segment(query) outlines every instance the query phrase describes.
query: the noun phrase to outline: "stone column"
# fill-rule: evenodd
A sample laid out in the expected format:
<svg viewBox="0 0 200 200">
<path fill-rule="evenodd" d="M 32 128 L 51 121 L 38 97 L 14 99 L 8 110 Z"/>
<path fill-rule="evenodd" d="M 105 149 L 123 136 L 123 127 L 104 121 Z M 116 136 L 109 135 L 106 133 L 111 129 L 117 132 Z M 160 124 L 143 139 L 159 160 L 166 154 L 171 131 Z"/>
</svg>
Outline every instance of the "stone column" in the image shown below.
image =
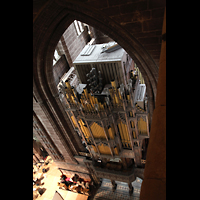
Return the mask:
<svg viewBox="0 0 200 200">
<path fill-rule="evenodd" d="M 159 199 L 166 200 L 166 8 L 164 17 L 162 35 L 162 42 L 160 58 L 159 67 L 159 75 L 157 87 L 156 103 L 154 112 L 153 113 L 151 128 L 150 137 L 149 141 L 145 167 L 144 174 L 144 178 L 142 183 L 140 196 L 140 200 L 161 200 Z"/>
<path fill-rule="evenodd" d="M 93 180 L 94 184 L 96 185 L 100 185 L 101 183 L 99 176 L 98 178 L 93 167 L 92 163 L 89 163 L 92 161 L 88 162 L 85 162 L 85 164 L 89 172 L 90 172 L 91 180 Z"/>
<path fill-rule="evenodd" d="M 122 164 L 124 169 L 127 169 L 127 166 L 126 159 L 122 157 L 120 159 L 122 160 Z"/>
<path fill-rule="evenodd" d="M 133 192 L 133 188 L 132 183 L 128 183 L 129 189 L 129 194 L 131 195 Z"/>
<path fill-rule="evenodd" d="M 116 180 L 111 180 L 112 186 L 112 191 L 114 192 L 116 189 L 117 185 L 115 181 Z"/>
</svg>

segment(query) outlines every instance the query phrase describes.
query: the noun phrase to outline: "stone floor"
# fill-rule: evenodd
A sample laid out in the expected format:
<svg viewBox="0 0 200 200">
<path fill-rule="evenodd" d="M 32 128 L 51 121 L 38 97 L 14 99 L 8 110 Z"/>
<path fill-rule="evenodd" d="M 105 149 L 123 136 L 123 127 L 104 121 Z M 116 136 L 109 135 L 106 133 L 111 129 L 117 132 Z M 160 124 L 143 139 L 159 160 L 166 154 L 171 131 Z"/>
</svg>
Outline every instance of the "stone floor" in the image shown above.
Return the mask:
<svg viewBox="0 0 200 200">
<path fill-rule="evenodd" d="M 66 190 L 61 189 L 60 190 L 58 185 L 56 184 L 59 182 L 61 174 L 56 165 L 50 157 L 48 156 L 46 160 L 47 162 L 49 159 L 49 164 L 45 167 L 50 169 L 45 173 L 44 174 L 44 178 L 41 179 L 41 183 L 44 185 L 37 186 L 44 189 L 44 193 L 36 198 L 33 199 L 38 200 L 52 200 L 56 190 L 60 193 L 64 200 L 82 199 L 95 200 L 119 200 L 117 199 L 124 200 L 139 200 L 141 184 L 143 180 L 137 177 L 135 181 L 132 184 L 134 188 L 133 193 L 130 197 L 129 192 L 128 184 L 123 182 L 120 182 L 116 181 L 117 185 L 115 192 L 112 192 L 112 185 L 109 179 L 103 179 L 102 182 L 101 186 L 96 190 L 98 191 L 92 191 L 96 194 L 95 195 L 90 197 L 80 194 L 71 192 Z M 42 170 L 43 167 L 41 167 L 40 170 L 33 174 L 33 178 L 37 176 L 43 175 Z M 37 188 L 34 184 L 33 188 Z M 33 192 L 36 194 L 38 192 Z"/>
<path fill-rule="evenodd" d="M 103 179 L 101 186 L 97 191 L 95 196 L 94 196 L 93 200 L 130 200 L 139 200 L 140 194 L 140 190 L 142 182 L 142 179 L 141 179 L 137 177 L 136 179 L 132 184 L 134 188 L 133 193 L 130 197 L 129 192 L 128 184 L 123 182 L 120 182 L 116 181 L 117 185 L 116 191 L 112 192 L 112 185 L 109 179 Z"/>
<path fill-rule="evenodd" d="M 47 162 L 48 160 L 50 161 L 48 165 L 44 168 L 49 168 L 49 169 L 46 173 L 42 173 L 42 168 L 44 167 L 40 167 L 40 168 L 34 175 L 33 173 L 33 178 L 36 177 L 37 177 L 43 174 L 44 178 L 42 178 L 41 183 L 43 185 L 37 186 L 34 185 L 33 188 L 37 188 L 39 187 L 43 189 L 44 189 L 44 193 L 42 195 L 38 195 L 37 198 L 32 198 L 35 200 L 52 200 L 56 190 L 62 196 L 64 200 L 73 200 L 77 199 L 86 200 L 88 199 L 88 196 L 69 191 L 63 189 L 59 189 L 59 186 L 56 184 L 60 181 L 60 177 L 61 173 L 58 169 L 56 165 L 53 161 L 49 155 L 46 160 Z M 38 194 L 39 193 L 35 191 L 34 194 Z M 35 165 L 34 168 L 36 169 Z"/>
<path fill-rule="evenodd" d="M 57 182 L 59 182 L 60 178 L 60 174 L 61 174 L 54 162 L 53 162 L 49 156 L 48 157 L 46 160 L 50 159 L 50 163 L 46 166 L 50 169 L 45 173 L 43 180 L 42 178 L 41 183 L 44 185 L 37 186 L 45 190 L 43 194 L 40 196 L 39 194 L 38 197 L 35 199 L 40 200 L 52 200 L 53 196 L 54 196 L 55 190 L 58 190 Z M 35 173 L 37 174 L 33 174 L 33 179 L 36 176 L 41 176 L 38 174 L 42 174 L 41 168 L 40 170 Z M 33 186 L 33 188 L 38 188 L 35 186 Z"/>
</svg>

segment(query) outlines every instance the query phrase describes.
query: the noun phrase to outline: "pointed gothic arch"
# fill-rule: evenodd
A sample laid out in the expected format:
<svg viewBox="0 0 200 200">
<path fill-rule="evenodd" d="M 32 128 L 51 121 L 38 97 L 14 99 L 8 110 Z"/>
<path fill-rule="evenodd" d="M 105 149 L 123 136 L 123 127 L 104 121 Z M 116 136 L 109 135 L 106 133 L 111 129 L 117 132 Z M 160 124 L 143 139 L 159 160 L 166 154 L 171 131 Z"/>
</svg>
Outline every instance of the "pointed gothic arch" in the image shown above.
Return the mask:
<svg viewBox="0 0 200 200">
<path fill-rule="evenodd" d="M 88 5 L 87 7 L 83 4 L 78 5 L 73 3 L 65 2 L 61 0 L 57 1 L 58 2 L 51 1 L 46 5 L 45 9 L 42 10 L 34 20 L 33 29 L 33 56 L 34 78 L 34 90 L 37 100 L 41 99 L 48 99 L 53 96 L 55 100 L 53 101 L 60 107 L 57 99 L 58 95 L 58 91 L 54 82 L 53 74 L 52 70 L 53 54 L 58 41 L 64 32 L 71 23 L 76 19 L 86 23 L 100 30 L 116 41 L 119 45 L 123 47 L 136 63 L 142 73 L 146 83 L 148 96 L 149 96 L 150 114 L 152 114 L 154 107 L 155 102 L 154 101 L 156 93 L 156 89 L 158 74 L 158 67 L 151 56 L 146 50 L 139 42 L 139 41 L 110 18 L 92 9 Z"/>
</svg>

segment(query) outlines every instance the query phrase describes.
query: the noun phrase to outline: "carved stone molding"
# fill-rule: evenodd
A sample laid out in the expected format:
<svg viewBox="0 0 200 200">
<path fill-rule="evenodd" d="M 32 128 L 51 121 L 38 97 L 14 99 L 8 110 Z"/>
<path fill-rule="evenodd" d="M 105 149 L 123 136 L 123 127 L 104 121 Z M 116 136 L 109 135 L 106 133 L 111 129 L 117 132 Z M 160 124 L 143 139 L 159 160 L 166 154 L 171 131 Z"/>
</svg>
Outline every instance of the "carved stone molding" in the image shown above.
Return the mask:
<svg viewBox="0 0 200 200">
<path fill-rule="evenodd" d="M 112 180 L 124 182 L 128 183 L 133 182 L 136 178 L 135 173 L 134 175 L 134 170 L 133 170 L 129 173 L 125 174 L 127 175 L 121 173 L 120 171 L 120 173 L 117 171 L 112 170 L 112 172 L 108 172 L 108 170 L 100 171 L 99 169 L 95 168 L 96 175 L 100 178 L 104 178 Z"/>
<path fill-rule="evenodd" d="M 109 146 L 107 141 L 101 141 L 100 138 L 97 142 L 95 138 L 95 141 L 97 145 L 98 146 L 103 144 L 105 146 Z"/>
<path fill-rule="evenodd" d="M 146 121 L 147 123 L 147 116 L 145 115 L 137 115 L 137 125 L 140 119 L 143 119 L 145 123 Z"/>
<path fill-rule="evenodd" d="M 126 150 L 124 149 L 120 152 L 119 156 L 121 157 L 130 158 L 134 158 L 135 156 L 135 155 L 134 151 L 130 150 Z"/>
</svg>

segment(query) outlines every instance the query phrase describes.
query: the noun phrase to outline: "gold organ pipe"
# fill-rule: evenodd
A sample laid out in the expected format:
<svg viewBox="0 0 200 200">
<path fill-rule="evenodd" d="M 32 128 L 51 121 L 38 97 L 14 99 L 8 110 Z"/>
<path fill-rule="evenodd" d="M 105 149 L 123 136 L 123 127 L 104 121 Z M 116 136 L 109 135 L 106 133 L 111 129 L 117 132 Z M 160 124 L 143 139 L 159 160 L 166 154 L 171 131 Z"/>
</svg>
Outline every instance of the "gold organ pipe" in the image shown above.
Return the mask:
<svg viewBox="0 0 200 200">
<path fill-rule="evenodd" d="M 132 131 L 133 137 L 135 139 L 136 139 L 136 135 L 135 131 Z"/>
<path fill-rule="evenodd" d="M 84 99 L 86 98 L 83 90 L 81 94 L 81 99 L 85 100 Z"/>
<path fill-rule="evenodd" d="M 94 122 L 92 126 L 91 125 L 91 130 L 93 134 L 93 137 L 96 138 L 105 138 L 105 134 L 104 133 L 103 128 L 96 123 Z"/>
<path fill-rule="evenodd" d="M 125 128 L 127 140 L 127 145 L 129 148 L 128 144 L 130 144 L 130 140 L 129 136 L 128 129 L 127 125 L 125 125 Z"/>
<path fill-rule="evenodd" d="M 95 128 L 95 124 L 94 122 L 90 128 L 94 138 L 96 137 L 95 132 L 96 134 Z"/>
<path fill-rule="evenodd" d="M 91 97 L 91 101 L 94 106 L 95 103 L 94 98 L 95 97 L 90 95 Z"/>
<path fill-rule="evenodd" d="M 111 97 L 112 102 L 115 106 L 116 102 L 115 99 L 112 95 Z"/>
<path fill-rule="evenodd" d="M 116 105 L 115 97 L 113 95 L 113 91 L 112 86 L 110 89 L 109 87 L 109 92 L 112 100 L 114 105 L 115 103 Z"/>
<path fill-rule="evenodd" d="M 98 102 L 98 110 L 101 110 L 101 103 Z"/>
<path fill-rule="evenodd" d="M 96 97 L 95 98 L 95 103 L 98 104 L 98 101 Z"/>
<path fill-rule="evenodd" d="M 69 98 L 69 96 L 66 92 L 66 96 L 68 100 Z"/>
<path fill-rule="evenodd" d="M 73 102 L 72 97 L 70 94 L 66 94 L 67 98 L 71 101 L 69 102 Z"/>
<path fill-rule="evenodd" d="M 77 128 L 77 124 L 76 124 L 73 114 L 71 117 L 73 123 L 76 128 Z"/>
<path fill-rule="evenodd" d="M 90 103 L 89 106 L 90 111 L 92 111 L 92 107 Z"/>
<path fill-rule="evenodd" d="M 93 104 L 95 104 L 95 97 L 93 95 L 92 98 Z"/>
<path fill-rule="evenodd" d="M 71 96 L 71 99 L 74 104 L 75 104 L 74 96 Z"/>
<path fill-rule="evenodd" d="M 130 141 L 129 137 L 128 128 L 126 124 L 124 125 L 125 127 L 125 132 L 126 130 L 125 134 L 126 132 L 127 141 Z"/>
<path fill-rule="evenodd" d="M 88 111 L 90 112 L 91 111 L 90 106 L 90 104 L 87 104 Z"/>
<path fill-rule="evenodd" d="M 83 105 L 83 101 L 84 100 L 80 99 L 81 104 Z"/>
<path fill-rule="evenodd" d="M 118 155 L 119 155 L 119 152 L 117 147 L 115 147 L 114 150 L 115 150 L 115 154 Z"/>
<path fill-rule="evenodd" d="M 122 127 L 124 136 L 126 142 L 126 146 L 129 147 L 127 143 L 129 143 L 130 142 L 127 128 L 126 124 L 124 124 L 121 122 L 122 123 Z"/>
<path fill-rule="evenodd" d="M 87 139 L 89 138 L 89 134 L 88 133 L 86 129 L 85 131 L 86 126 L 85 128 L 82 121 L 80 118 L 79 122 L 81 129 Z"/>
<path fill-rule="evenodd" d="M 76 97 L 76 95 L 73 87 L 72 90 L 74 97 Z"/>
<path fill-rule="evenodd" d="M 101 137 L 102 135 L 100 127 L 99 128 L 98 124 L 96 124 L 97 134 L 98 132 L 98 137 L 102 138 Z"/>
<path fill-rule="evenodd" d="M 134 72 L 135 71 L 131 70 L 131 73 L 134 78 Z"/>
<path fill-rule="evenodd" d="M 124 140 L 123 132 L 122 131 L 121 123 L 122 122 L 118 123 L 119 130 L 121 137 L 122 140 Z"/>
<path fill-rule="evenodd" d="M 99 145 L 98 144 L 98 148 L 101 154 L 105 154 L 110 155 L 111 154 L 110 149 L 108 146 L 104 146 L 103 144 Z"/>
<path fill-rule="evenodd" d="M 89 104 L 86 104 L 86 108 L 88 112 L 89 110 Z"/>
<path fill-rule="evenodd" d="M 118 98 L 116 94 L 114 94 L 115 100 L 117 105 L 118 104 L 119 104 Z"/>
<path fill-rule="evenodd" d="M 104 132 L 103 127 L 100 126 L 101 136 L 101 137 L 105 139 L 106 137 Z"/>
<path fill-rule="evenodd" d="M 87 136 L 87 131 L 85 129 L 84 125 L 82 123 L 81 127 L 82 125 L 82 130 L 85 136 Z"/>
<path fill-rule="evenodd" d="M 102 111 L 101 104 L 102 103 L 98 103 L 98 110 L 101 111 Z"/>
<path fill-rule="evenodd" d="M 111 83 L 112 87 L 116 89 L 116 84 L 115 80 L 111 80 Z"/>
<path fill-rule="evenodd" d="M 101 110 L 103 111 L 104 109 L 104 105 L 100 103 Z"/>
<path fill-rule="evenodd" d="M 116 102 L 117 104 L 121 103 L 118 101 L 120 101 L 119 99 L 120 95 L 119 93 L 119 89 L 115 88 L 114 91 L 115 91 L 114 96 L 115 96 Z M 119 95 L 119 96 L 118 97 L 118 95 Z"/>
<path fill-rule="evenodd" d="M 110 130 L 111 128 L 108 129 L 109 138 L 112 139 L 113 139 L 112 136 L 112 134 Z"/>
<path fill-rule="evenodd" d="M 102 129 L 104 128 L 102 128 L 99 126 L 98 125 L 98 129 L 100 133 L 100 137 L 103 138 L 105 138 L 105 135 Z"/>
<path fill-rule="evenodd" d="M 97 146 L 98 148 L 100 153 L 103 154 L 103 151 L 101 147 L 103 145 L 99 145 Z"/>
<path fill-rule="evenodd" d="M 90 134 L 89 129 L 85 127 L 86 129 L 86 131 L 89 138 L 90 136 Z"/>
<path fill-rule="evenodd" d="M 97 154 L 97 150 L 95 146 L 93 144 L 92 147 Z"/>
<path fill-rule="evenodd" d="M 69 92 L 67 87 L 65 87 L 65 90 L 67 99 L 71 100 L 70 97 Z"/>
<path fill-rule="evenodd" d="M 127 141 L 127 139 L 124 125 L 121 121 L 122 133 L 124 137 L 125 141 Z"/>
<path fill-rule="evenodd" d="M 84 110 L 85 108 L 85 106 L 82 99 L 80 99 L 81 103 L 83 107 Z"/>
<path fill-rule="evenodd" d="M 111 89 L 114 91 L 118 92 L 116 85 L 116 84 L 115 80 L 111 80 L 111 84 L 113 88 Z M 119 104 L 119 100 L 117 94 L 114 93 L 114 97 L 116 104 Z"/>
<path fill-rule="evenodd" d="M 67 88 L 71 91 L 71 86 L 68 80 L 66 80 L 65 83 Z"/>
<path fill-rule="evenodd" d="M 110 139 L 114 139 L 114 136 L 111 126 L 108 130 L 109 135 Z"/>
<path fill-rule="evenodd" d="M 95 112 L 95 105 L 94 107 L 95 101 L 95 99 L 93 95 L 92 97 L 93 109 Z"/>
<path fill-rule="evenodd" d="M 101 137 L 101 134 L 99 128 L 95 122 L 96 137 L 100 138 L 98 137 Z"/>
<path fill-rule="evenodd" d="M 88 93 L 87 88 L 85 88 L 83 89 L 86 99 L 88 99 Z"/>
<path fill-rule="evenodd" d="M 90 103 L 91 103 L 91 107 L 95 107 L 94 106 L 90 92 L 88 95 Z"/>
<path fill-rule="evenodd" d="M 138 120 L 138 127 L 139 133 L 140 131 L 142 135 L 147 135 L 147 125 L 145 121 L 141 118 Z"/>
<path fill-rule="evenodd" d="M 100 132 L 98 131 L 98 127 L 96 125 L 98 124 L 94 123 L 94 126 L 93 131 L 94 129 L 93 134 L 94 138 L 98 138 L 100 136 Z"/>
<path fill-rule="evenodd" d="M 120 122 L 121 129 L 124 141 L 126 140 L 126 137 L 125 137 L 123 124 L 124 123 Z"/>
</svg>

